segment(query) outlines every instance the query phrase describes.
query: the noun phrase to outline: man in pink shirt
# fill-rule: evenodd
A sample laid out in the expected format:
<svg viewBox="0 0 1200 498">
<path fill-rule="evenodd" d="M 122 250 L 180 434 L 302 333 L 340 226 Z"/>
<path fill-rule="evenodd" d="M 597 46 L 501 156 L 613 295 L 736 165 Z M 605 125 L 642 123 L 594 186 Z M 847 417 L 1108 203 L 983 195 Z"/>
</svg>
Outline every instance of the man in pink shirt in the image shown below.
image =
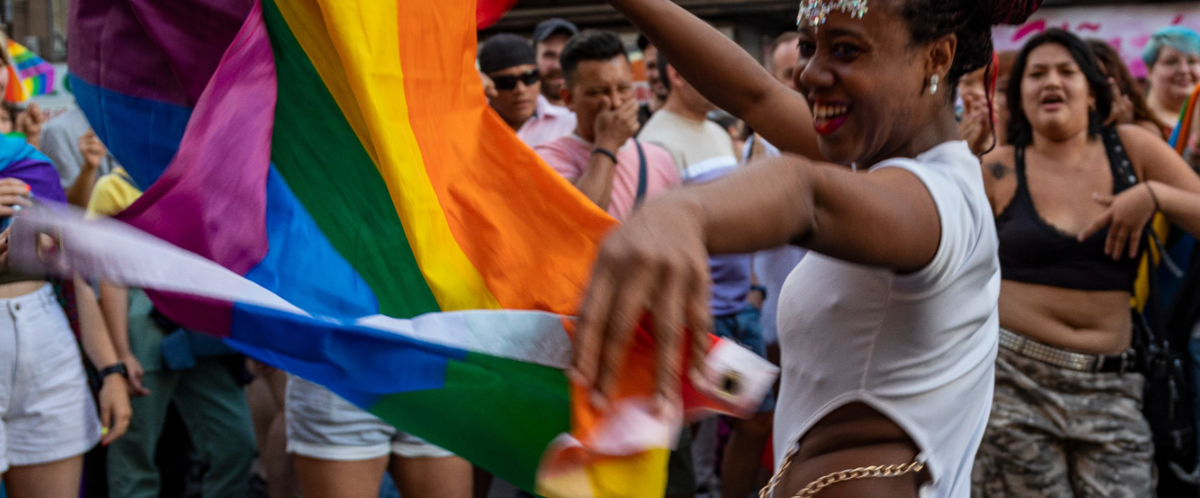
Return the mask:
<svg viewBox="0 0 1200 498">
<path fill-rule="evenodd" d="M 671 155 L 660 147 L 632 139 L 639 127 L 637 117 L 638 105 L 634 95 L 632 70 L 622 42 L 616 34 L 610 32 L 584 31 L 572 38 L 564 49 L 560 59 L 567 85 L 562 91 L 563 100 L 578 118 L 574 133 L 535 147 L 536 151 L 557 171 L 600 207 L 619 220 L 626 219 L 642 199 L 658 194 L 681 183 L 678 170 Z"/>
</svg>

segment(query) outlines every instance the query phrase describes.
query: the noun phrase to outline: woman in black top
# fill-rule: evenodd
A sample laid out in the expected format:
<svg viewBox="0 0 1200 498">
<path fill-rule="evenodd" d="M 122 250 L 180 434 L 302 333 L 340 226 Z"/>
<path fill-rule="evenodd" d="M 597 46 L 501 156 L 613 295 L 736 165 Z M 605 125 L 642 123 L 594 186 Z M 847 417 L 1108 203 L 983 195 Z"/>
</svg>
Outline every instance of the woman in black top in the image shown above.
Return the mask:
<svg viewBox="0 0 1200 498">
<path fill-rule="evenodd" d="M 975 496 L 1152 496 L 1154 487 L 1151 434 L 1141 414 L 1142 375 L 1129 371 L 1132 322 L 1129 306 L 1141 253 L 1144 228 L 1157 209 L 1191 233 L 1200 233 L 1200 207 L 1193 194 L 1200 193 L 1200 180 L 1161 138 L 1135 125 L 1103 126 L 1112 106 L 1111 87 L 1084 41 L 1063 30 L 1051 30 L 1030 40 L 1017 58 L 1008 90 L 1011 143 L 984 157 L 985 177 L 999 235 L 1002 282 L 1000 298 L 1001 348 L 997 362 L 995 402 L 973 476 Z"/>
</svg>

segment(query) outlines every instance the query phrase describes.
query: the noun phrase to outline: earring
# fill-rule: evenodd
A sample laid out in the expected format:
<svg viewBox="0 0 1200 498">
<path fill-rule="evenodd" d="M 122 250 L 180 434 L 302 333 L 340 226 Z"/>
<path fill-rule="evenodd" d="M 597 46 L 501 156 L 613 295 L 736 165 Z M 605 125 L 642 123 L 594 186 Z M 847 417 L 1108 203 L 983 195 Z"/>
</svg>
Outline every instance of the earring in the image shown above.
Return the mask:
<svg viewBox="0 0 1200 498">
<path fill-rule="evenodd" d="M 937 74 L 930 76 L 930 86 L 931 84 L 930 93 L 931 95 L 935 95 L 938 90 L 938 86 L 940 78 Z"/>
</svg>

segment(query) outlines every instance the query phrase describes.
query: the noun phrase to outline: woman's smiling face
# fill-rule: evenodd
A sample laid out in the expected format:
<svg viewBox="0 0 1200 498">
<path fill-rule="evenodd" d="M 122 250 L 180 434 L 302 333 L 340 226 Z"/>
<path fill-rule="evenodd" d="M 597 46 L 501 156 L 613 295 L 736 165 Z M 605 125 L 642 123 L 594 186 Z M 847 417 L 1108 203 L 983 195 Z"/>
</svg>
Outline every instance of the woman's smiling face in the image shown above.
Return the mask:
<svg viewBox="0 0 1200 498">
<path fill-rule="evenodd" d="M 1165 97 L 1175 100 L 1182 100 L 1190 97 L 1191 93 L 1200 82 L 1200 53 L 1185 53 L 1171 46 L 1163 46 L 1155 63 L 1148 73 L 1148 78 L 1153 92 L 1163 92 Z"/>
<path fill-rule="evenodd" d="M 831 12 L 825 23 L 815 27 L 802 23 L 798 43 L 800 54 L 794 75 L 796 86 L 809 102 L 822 153 L 827 160 L 842 164 L 878 160 L 900 147 L 919 131 L 917 124 L 930 115 L 930 99 L 922 98 L 928 91 L 929 76 L 921 50 L 913 46 L 909 26 L 898 13 L 901 0 L 874 0 L 868 14 L 860 18 L 840 11 Z M 944 82 L 939 92 L 953 92 Z"/>
</svg>

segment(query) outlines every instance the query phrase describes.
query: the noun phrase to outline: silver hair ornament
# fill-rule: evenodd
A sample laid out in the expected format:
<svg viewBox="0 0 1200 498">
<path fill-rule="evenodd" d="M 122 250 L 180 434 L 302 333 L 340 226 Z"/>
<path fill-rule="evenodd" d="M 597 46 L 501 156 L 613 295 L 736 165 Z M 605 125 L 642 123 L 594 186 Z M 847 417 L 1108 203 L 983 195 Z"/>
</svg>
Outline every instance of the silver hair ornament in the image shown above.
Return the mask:
<svg viewBox="0 0 1200 498">
<path fill-rule="evenodd" d="M 868 11 L 868 0 L 801 0 L 797 21 L 798 27 L 807 21 L 810 26 L 816 27 L 824 24 L 829 14 L 834 11 L 840 11 L 849 15 L 853 18 L 861 19 Z"/>
</svg>

